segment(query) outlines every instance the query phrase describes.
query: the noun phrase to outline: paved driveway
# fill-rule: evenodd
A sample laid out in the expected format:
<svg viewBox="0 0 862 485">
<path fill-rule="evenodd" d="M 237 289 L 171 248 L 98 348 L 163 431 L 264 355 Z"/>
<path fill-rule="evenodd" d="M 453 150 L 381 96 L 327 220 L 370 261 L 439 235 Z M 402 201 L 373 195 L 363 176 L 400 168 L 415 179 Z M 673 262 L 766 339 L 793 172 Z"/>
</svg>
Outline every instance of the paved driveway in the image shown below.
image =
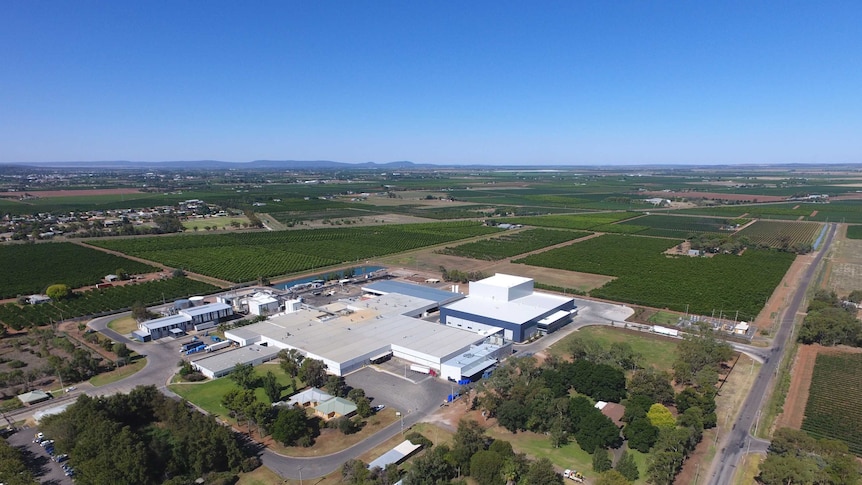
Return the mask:
<svg viewBox="0 0 862 485">
<path fill-rule="evenodd" d="M 345 379 L 348 385 L 357 388 L 362 388 L 365 392 L 366 396 L 372 399 L 372 405 L 384 404 L 404 413 L 415 413 L 428 407 L 428 403 L 432 402 L 438 405 L 445 399 L 450 387 L 443 381 L 429 376 L 425 376 L 415 384 L 410 380 L 400 376 L 377 370 L 373 367 L 367 367 L 348 375 Z M 412 379 L 416 379 L 417 374 L 408 372 Z"/>
</svg>

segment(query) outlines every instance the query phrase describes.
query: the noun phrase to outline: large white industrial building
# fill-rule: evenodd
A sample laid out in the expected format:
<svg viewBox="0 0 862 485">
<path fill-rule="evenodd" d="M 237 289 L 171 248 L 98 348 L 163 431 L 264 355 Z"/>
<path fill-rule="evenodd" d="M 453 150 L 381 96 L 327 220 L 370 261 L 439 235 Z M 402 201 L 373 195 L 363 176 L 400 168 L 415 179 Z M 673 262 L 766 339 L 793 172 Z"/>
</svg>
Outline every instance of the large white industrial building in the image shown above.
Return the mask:
<svg viewBox="0 0 862 485">
<path fill-rule="evenodd" d="M 395 357 L 426 368 L 438 375 L 451 380 L 474 379 L 511 353 L 512 341 L 523 341 L 538 333 L 549 333 L 570 322 L 576 308 L 573 299 L 555 295 L 533 292 L 533 279 L 499 274 L 471 284 L 469 296 L 418 285 L 394 281 L 378 281 L 363 288 L 367 298 L 339 301 L 319 308 L 291 306 L 288 311 L 271 316 L 265 321 L 227 331 L 224 336 L 241 347 L 266 347 L 271 353 L 283 349 L 297 349 L 305 356 L 323 361 L 331 374 L 343 375 L 371 363 Z M 237 359 L 225 357 L 207 374 L 216 376 L 232 367 Z M 195 361 L 196 367 L 204 367 L 205 362 Z"/>
<path fill-rule="evenodd" d="M 522 342 L 537 334 L 545 334 L 550 333 L 569 323 L 576 312 L 574 299 L 552 294 L 535 292 L 533 288 L 534 284 L 533 279 L 499 273 L 491 277 L 469 284 L 469 296 L 440 308 L 440 321 L 445 325 L 475 331 L 496 331 L 503 328 L 505 339 L 517 342 Z"/>
<path fill-rule="evenodd" d="M 219 322 L 234 314 L 231 306 L 223 303 L 213 303 L 179 309 L 176 314 L 138 323 L 139 329 L 131 333 L 134 338 L 141 341 L 155 340 L 167 336 L 180 336 L 190 329 L 203 330 L 217 326 Z"/>
</svg>

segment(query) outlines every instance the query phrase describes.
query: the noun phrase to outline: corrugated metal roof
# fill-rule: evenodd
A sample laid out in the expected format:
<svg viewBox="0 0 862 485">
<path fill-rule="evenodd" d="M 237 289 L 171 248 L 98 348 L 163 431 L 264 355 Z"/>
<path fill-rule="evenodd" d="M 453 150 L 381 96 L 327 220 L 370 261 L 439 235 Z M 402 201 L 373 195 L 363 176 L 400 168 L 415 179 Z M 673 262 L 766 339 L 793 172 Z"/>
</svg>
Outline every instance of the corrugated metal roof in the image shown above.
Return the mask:
<svg viewBox="0 0 862 485">
<path fill-rule="evenodd" d="M 209 304 L 196 307 L 191 307 L 186 309 L 180 310 L 184 313 L 191 316 L 195 316 L 207 313 L 230 309 L 233 308 L 229 305 L 224 303 L 213 303 Z"/>
<path fill-rule="evenodd" d="M 375 282 L 365 286 L 364 289 L 385 294 L 392 293 L 396 293 L 432 301 L 440 305 L 463 298 L 463 295 L 447 291 L 404 282 L 383 280 Z"/>
<path fill-rule="evenodd" d="M 389 464 L 398 464 L 417 451 L 422 445 L 414 444 L 408 440 L 405 440 L 394 448 L 388 451 L 376 459 L 369 463 L 368 468 L 371 469 L 378 467 L 381 469 L 385 469 Z"/>
</svg>

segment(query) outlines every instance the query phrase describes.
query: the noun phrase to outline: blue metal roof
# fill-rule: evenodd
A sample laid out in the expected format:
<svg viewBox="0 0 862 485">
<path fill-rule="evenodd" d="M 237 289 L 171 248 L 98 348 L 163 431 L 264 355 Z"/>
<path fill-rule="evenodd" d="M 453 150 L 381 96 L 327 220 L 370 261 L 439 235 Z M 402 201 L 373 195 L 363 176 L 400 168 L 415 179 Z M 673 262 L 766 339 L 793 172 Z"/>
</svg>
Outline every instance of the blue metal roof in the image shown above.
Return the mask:
<svg viewBox="0 0 862 485">
<path fill-rule="evenodd" d="M 414 284 L 397 281 L 386 280 L 375 282 L 365 286 L 366 289 L 385 294 L 392 293 L 400 294 L 416 298 L 434 301 L 441 305 L 463 298 L 462 294 L 437 289 Z"/>
</svg>

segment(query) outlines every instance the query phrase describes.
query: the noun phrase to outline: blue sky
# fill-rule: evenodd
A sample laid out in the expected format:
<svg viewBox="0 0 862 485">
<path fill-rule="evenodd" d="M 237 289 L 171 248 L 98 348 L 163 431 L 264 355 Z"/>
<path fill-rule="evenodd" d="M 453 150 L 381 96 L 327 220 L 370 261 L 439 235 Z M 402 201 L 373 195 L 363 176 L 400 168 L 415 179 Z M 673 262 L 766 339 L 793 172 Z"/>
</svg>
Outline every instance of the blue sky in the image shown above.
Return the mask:
<svg viewBox="0 0 862 485">
<path fill-rule="evenodd" d="M 862 2 L 728 1 L 714 2 L 618 1 L 510 2 L 349 1 L 335 2 L 105 1 L 0 1 L 0 163 L 72 160 L 188 160 L 323 159 L 349 162 L 409 160 L 426 163 L 568 164 L 862 162 Z"/>
</svg>

